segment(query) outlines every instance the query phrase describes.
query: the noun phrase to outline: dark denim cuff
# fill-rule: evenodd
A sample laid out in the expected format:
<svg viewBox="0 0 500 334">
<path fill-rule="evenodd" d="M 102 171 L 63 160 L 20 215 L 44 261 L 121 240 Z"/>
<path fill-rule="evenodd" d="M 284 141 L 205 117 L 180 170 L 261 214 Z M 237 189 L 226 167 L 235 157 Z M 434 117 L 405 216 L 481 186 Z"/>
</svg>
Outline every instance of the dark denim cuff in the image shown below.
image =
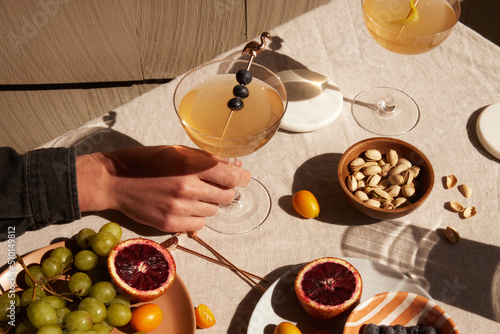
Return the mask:
<svg viewBox="0 0 500 334">
<path fill-rule="evenodd" d="M 81 217 L 78 200 L 75 153 L 75 148 L 53 148 L 31 151 L 23 155 L 17 154 L 14 150 L 7 148 L 0 148 L 0 240 L 5 240 L 5 234 L 9 227 L 15 226 L 15 233 L 18 237 L 27 230 L 35 230 L 56 223 L 73 221 Z"/>
</svg>

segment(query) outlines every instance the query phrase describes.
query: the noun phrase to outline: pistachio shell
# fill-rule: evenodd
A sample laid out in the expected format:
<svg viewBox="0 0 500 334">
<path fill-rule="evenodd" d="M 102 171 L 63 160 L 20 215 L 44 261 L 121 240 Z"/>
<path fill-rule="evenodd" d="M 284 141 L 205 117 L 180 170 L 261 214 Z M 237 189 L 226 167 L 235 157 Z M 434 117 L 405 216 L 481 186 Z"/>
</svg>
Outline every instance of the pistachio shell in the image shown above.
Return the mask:
<svg viewBox="0 0 500 334">
<path fill-rule="evenodd" d="M 346 185 L 347 183 L 347 188 L 352 192 L 354 192 L 358 187 L 358 182 L 354 176 L 353 175 L 349 175 L 347 178 Z"/>
<path fill-rule="evenodd" d="M 414 176 L 413 172 L 409 169 L 403 172 L 404 183 L 408 185 L 411 185 L 413 182 Z"/>
<path fill-rule="evenodd" d="M 401 188 L 399 185 L 392 185 L 384 190 L 392 197 L 397 197 L 399 195 Z"/>
<path fill-rule="evenodd" d="M 365 181 L 363 180 L 359 180 L 358 183 L 358 189 L 363 188 L 366 186 Z"/>
<path fill-rule="evenodd" d="M 459 212 L 459 213 L 464 211 L 464 209 L 463 205 L 456 201 L 449 201 L 448 204 L 450 209 L 455 212 Z"/>
<path fill-rule="evenodd" d="M 381 167 L 381 175 L 382 177 L 386 177 L 392 167 L 389 163 L 387 164 L 386 164 L 382 166 Z"/>
<path fill-rule="evenodd" d="M 365 177 L 365 176 L 362 172 L 358 171 L 356 172 L 354 172 L 353 175 L 355 178 L 355 179 L 359 181 L 360 180 L 364 179 Z"/>
<path fill-rule="evenodd" d="M 379 188 L 383 189 L 387 188 L 390 184 L 389 180 L 387 179 L 383 179 L 379 182 L 378 187 L 381 187 Z"/>
<path fill-rule="evenodd" d="M 360 190 L 358 190 L 354 192 L 354 196 L 360 200 L 363 201 L 363 202 L 368 200 L 369 199 L 368 195 L 364 192 Z"/>
<path fill-rule="evenodd" d="M 460 239 L 460 235 L 457 230 L 450 226 L 447 226 L 444 232 L 446 237 L 449 241 L 453 243 L 457 243 Z"/>
<path fill-rule="evenodd" d="M 398 174 L 391 174 L 389 177 L 389 182 L 394 185 L 400 185 L 404 183 L 404 177 L 402 175 Z"/>
<path fill-rule="evenodd" d="M 468 186 L 465 184 L 463 184 L 458 187 L 458 188 L 460 192 L 461 192 L 464 197 L 469 198 L 472 194 L 472 189 Z"/>
<path fill-rule="evenodd" d="M 409 168 L 407 165 L 401 164 L 402 165 L 398 165 L 391 170 L 390 173 L 391 175 L 400 174 L 405 171 Z"/>
<path fill-rule="evenodd" d="M 409 200 L 407 198 L 403 197 L 398 197 L 393 200 L 393 204 L 395 208 L 402 206 L 405 206 L 410 204 Z"/>
<path fill-rule="evenodd" d="M 366 183 L 369 186 L 373 187 L 378 185 L 381 180 L 381 176 L 378 174 L 373 174 L 375 175 L 371 175 L 367 178 Z"/>
<path fill-rule="evenodd" d="M 364 158 L 365 157 L 367 161 L 377 161 L 381 159 L 382 157 L 381 152 L 375 149 L 369 149 L 371 150 L 367 150 L 364 154 Z"/>
<path fill-rule="evenodd" d="M 408 169 L 411 170 L 413 172 L 414 176 L 415 179 L 418 175 L 419 175 L 420 171 L 421 168 L 417 166 L 413 166 Z"/>
<path fill-rule="evenodd" d="M 379 188 L 375 188 L 374 187 L 373 192 L 376 196 L 377 197 L 386 200 L 391 200 L 392 198 L 387 192 Z"/>
<path fill-rule="evenodd" d="M 364 203 L 370 206 L 372 206 L 378 208 L 381 206 L 381 203 L 378 201 L 374 199 L 370 199 L 364 202 Z"/>
<path fill-rule="evenodd" d="M 372 166 L 364 167 L 363 170 L 364 175 L 367 176 L 373 175 L 381 173 L 381 167 L 377 165 Z"/>
<path fill-rule="evenodd" d="M 457 183 L 457 177 L 454 175 L 448 175 L 446 179 L 446 188 L 449 189 L 453 188 Z"/>
<path fill-rule="evenodd" d="M 396 166 L 398 161 L 398 156 L 397 152 L 393 149 L 390 149 L 387 155 L 387 159 L 389 164 L 392 166 Z"/>
<path fill-rule="evenodd" d="M 404 197 L 408 198 L 412 197 L 415 193 L 415 188 L 409 185 L 405 185 L 401 187 L 401 193 Z"/>
<path fill-rule="evenodd" d="M 476 215 L 477 213 L 477 211 L 475 207 L 474 206 L 470 206 L 470 207 L 465 208 L 463 212 L 463 217 L 467 219 L 472 217 Z"/>
<path fill-rule="evenodd" d="M 381 208 L 386 209 L 394 209 L 394 206 L 392 202 L 390 201 L 385 201 L 381 203 Z"/>
<path fill-rule="evenodd" d="M 364 163 L 365 163 L 364 159 L 360 158 L 355 158 L 357 159 L 352 160 L 349 165 L 349 169 L 352 171 L 354 171 L 359 170 Z"/>
<path fill-rule="evenodd" d="M 407 166 L 407 168 L 413 167 L 412 166 L 412 164 L 408 159 L 404 158 L 399 158 L 398 161 L 397 165 L 403 165 Z"/>
</svg>

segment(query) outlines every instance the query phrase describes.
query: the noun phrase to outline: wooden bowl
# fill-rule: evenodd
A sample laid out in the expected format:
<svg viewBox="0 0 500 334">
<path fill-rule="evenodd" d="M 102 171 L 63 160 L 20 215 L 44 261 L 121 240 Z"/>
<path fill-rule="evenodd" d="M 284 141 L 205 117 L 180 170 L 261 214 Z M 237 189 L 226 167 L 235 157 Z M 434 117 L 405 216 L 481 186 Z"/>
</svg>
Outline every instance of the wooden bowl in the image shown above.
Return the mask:
<svg viewBox="0 0 500 334">
<path fill-rule="evenodd" d="M 345 151 L 340 160 L 338 166 L 338 176 L 342 191 L 352 206 L 360 212 L 370 217 L 383 220 L 399 218 L 412 212 L 422 205 L 431 193 L 434 183 L 434 172 L 431 164 L 427 157 L 417 148 L 406 142 L 393 138 L 377 137 L 363 140 L 353 145 Z M 399 156 L 408 159 L 414 165 L 420 167 L 420 173 L 416 179 L 420 185 L 415 198 L 410 205 L 399 207 L 392 209 L 383 209 L 368 205 L 356 198 L 349 190 L 346 183 L 347 178 L 350 173 L 348 166 L 350 162 L 369 149 L 377 149 L 384 155 L 391 149 L 395 150 Z"/>
</svg>

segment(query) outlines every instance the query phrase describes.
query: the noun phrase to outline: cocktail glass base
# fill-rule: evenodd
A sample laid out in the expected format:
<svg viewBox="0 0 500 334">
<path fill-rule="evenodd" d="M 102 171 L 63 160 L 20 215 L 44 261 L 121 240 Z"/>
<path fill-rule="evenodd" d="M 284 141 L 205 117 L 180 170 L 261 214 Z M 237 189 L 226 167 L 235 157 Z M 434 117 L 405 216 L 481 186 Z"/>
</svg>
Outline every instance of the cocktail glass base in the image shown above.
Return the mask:
<svg viewBox="0 0 500 334">
<path fill-rule="evenodd" d="M 414 100 L 409 95 L 402 91 L 388 87 L 378 87 L 365 90 L 360 93 L 353 99 L 351 109 L 355 121 L 364 129 L 376 135 L 391 136 L 401 135 L 410 131 L 416 126 L 420 118 L 420 111 L 418 106 Z"/>
<path fill-rule="evenodd" d="M 215 216 L 207 218 L 206 226 L 215 231 L 224 234 L 234 235 L 247 233 L 263 224 L 269 215 L 271 208 L 271 197 L 265 186 L 253 177 L 246 187 L 236 189 L 238 192 L 237 198 L 232 203 L 225 205 L 221 205 L 219 211 Z"/>
</svg>

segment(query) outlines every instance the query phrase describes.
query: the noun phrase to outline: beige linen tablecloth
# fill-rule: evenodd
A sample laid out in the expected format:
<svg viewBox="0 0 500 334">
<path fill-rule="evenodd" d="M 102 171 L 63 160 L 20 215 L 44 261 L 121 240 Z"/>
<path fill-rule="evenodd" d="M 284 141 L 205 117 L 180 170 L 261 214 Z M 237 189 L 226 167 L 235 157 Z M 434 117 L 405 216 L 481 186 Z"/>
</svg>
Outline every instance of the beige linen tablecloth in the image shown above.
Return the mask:
<svg viewBox="0 0 500 334">
<path fill-rule="evenodd" d="M 362 258 L 386 265 L 410 277 L 431 295 L 454 319 L 461 333 L 500 333 L 500 232 L 499 203 L 500 163 L 479 144 L 475 131 L 477 116 L 487 106 L 500 100 L 500 49 L 460 23 L 444 43 L 433 51 L 415 56 L 393 55 L 372 41 L 363 24 L 359 1 L 333 1 L 270 31 L 275 38 L 269 49 L 258 56 L 257 61 L 275 70 L 306 68 L 326 75 L 338 85 L 344 96 L 343 110 L 337 120 L 325 128 L 309 133 L 292 133 L 281 131 L 261 150 L 243 158 L 244 166 L 270 190 L 273 210 L 263 226 L 245 235 L 231 236 L 220 234 L 206 228 L 199 232 L 200 236 L 239 267 L 265 277 L 272 283 L 291 268 L 324 256 Z M 414 145 L 424 152 L 433 164 L 436 178 L 433 192 L 421 208 L 404 218 L 388 221 L 378 221 L 359 214 L 343 199 L 336 174 L 337 164 L 342 153 L 354 143 L 373 136 L 356 125 L 350 111 L 352 98 L 364 88 L 390 85 L 407 91 L 420 105 L 421 119 L 415 130 L 398 138 Z M 178 78 L 89 123 L 50 142 L 45 147 L 78 145 L 80 154 L 101 150 L 110 150 L 133 145 L 181 144 L 193 146 L 176 118 L 171 98 Z M 263 292 L 248 285 L 227 269 L 178 250 L 174 254 L 180 276 L 187 285 L 194 305 L 205 303 L 215 312 L 217 323 L 213 328 L 197 331 L 201 333 L 246 333 L 251 315 Z M 124 225 L 124 238 L 142 235 L 161 242 L 169 236 L 136 225 L 122 217 L 87 216 L 79 221 L 61 226 L 52 226 L 36 232 L 30 232 L 16 239 L 16 250 L 22 254 L 47 245 L 59 237 L 72 237 L 82 226 L 97 228 L 111 218 Z M 291 195 L 302 188 L 312 191 L 320 201 L 321 213 L 317 219 L 301 219 L 292 211 Z M 466 221 L 443 207 L 445 203 L 453 200 L 477 207 L 478 215 Z M 453 174 L 473 189 L 473 196 L 466 199 L 455 189 L 444 189 L 442 177 Z M 442 229 L 453 225 L 461 234 L 462 240 L 454 245 L 442 238 Z M 205 249 L 184 235 L 180 241 L 182 245 L 206 253 Z M 239 58 L 240 46 L 219 57 Z M 387 75 L 397 63 L 401 63 L 401 71 L 395 76 Z M 6 243 L 1 243 L 1 253 L 6 254 Z M 265 332 L 273 332 L 270 323 Z"/>
</svg>

